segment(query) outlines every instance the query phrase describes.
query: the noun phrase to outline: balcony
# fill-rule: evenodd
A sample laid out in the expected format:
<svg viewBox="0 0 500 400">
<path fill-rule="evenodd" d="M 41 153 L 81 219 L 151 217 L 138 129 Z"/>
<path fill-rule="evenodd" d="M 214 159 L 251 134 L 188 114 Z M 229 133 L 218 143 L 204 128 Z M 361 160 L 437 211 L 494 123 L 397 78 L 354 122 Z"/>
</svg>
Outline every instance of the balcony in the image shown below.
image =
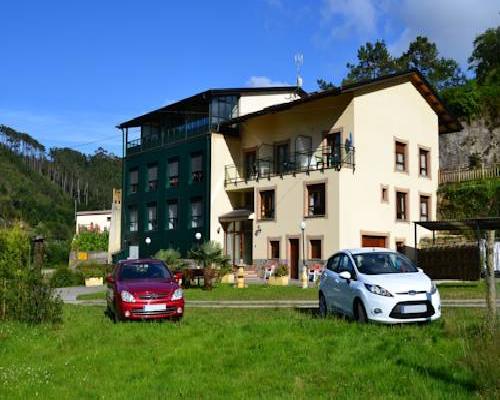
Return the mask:
<svg viewBox="0 0 500 400">
<path fill-rule="evenodd" d="M 133 140 L 127 142 L 126 147 L 126 154 L 128 155 L 154 148 L 172 144 L 184 141 L 192 137 L 205 134 L 210 131 L 210 121 L 208 117 L 204 117 L 196 120 L 190 120 L 180 125 L 173 127 L 163 127 L 159 132 Z"/>
<path fill-rule="evenodd" d="M 331 169 L 339 170 L 344 167 L 354 169 L 355 165 L 355 148 L 352 146 L 322 147 L 314 151 L 299 152 L 291 153 L 289 157 L 282 161 L 277 162 L 272 156 L 258 158 L 249 165 L 244 165 L 243 159 L 240 165 L 225 165 L 225 185 L 236 185 L 241 182 L 258 181 L 261 179 L 269 179 L 274 176 L 295 175 L 301 173 L 307 174 L 311 171 Z"/>
</svg>

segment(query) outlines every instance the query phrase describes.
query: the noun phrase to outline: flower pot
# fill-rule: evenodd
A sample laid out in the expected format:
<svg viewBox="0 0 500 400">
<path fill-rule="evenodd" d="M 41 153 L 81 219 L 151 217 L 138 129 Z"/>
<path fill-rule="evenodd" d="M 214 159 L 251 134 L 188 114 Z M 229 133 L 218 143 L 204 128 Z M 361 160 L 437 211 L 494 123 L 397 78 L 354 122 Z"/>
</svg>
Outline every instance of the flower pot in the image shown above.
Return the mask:
<svg viewBox="0 0 500 400">
<path fill-rule="evenodd" d="M 281 276 L 277 277 L 275 276 L 271 276 L 268 280 L 268 284 L 271 285 L 276 285 L 287 286 L 289 283 L 289 277 L 287 276 Z"/>
<path fill-rule="evenodd" d="M 85 278 L 85 286 L 88 287 L 99 286 L 103 285 L 103 278 L 101 277 L 92 277 L 88 278 Z"/>
<path fill-rule="evenodd" d="M 234 284 L 234 275 L 233 273 L 229 273 L 221 277 L 221 283 L 230 284 Z"/>
</svg>

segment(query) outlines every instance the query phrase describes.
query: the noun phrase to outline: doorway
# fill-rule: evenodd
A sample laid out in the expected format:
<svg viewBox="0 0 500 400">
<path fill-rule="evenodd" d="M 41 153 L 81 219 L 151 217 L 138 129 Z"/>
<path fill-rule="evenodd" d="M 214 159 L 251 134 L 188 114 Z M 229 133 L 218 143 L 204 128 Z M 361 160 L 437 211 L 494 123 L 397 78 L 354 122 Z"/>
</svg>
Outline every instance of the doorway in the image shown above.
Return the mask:
<svg viewBox="0 0 500 400">
<path fill-rule="evenodd" d="M 299 239 L 289 239 L 290 263 L 290 277 L 293 279 L 298 279 L 299 275 Z"/>
</svg>

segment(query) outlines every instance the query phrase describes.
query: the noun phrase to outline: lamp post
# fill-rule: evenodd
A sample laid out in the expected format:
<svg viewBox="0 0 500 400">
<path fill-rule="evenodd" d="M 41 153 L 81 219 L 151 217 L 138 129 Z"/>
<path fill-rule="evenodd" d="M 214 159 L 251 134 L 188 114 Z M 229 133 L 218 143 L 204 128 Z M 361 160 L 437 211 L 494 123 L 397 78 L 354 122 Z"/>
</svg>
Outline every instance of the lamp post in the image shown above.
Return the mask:
<svg viewBox="0 0 500 400">
<path fill-rule="evenodd" d="M 198 248 L 200 247 L 200 243 L 201 239 L 202 236 L 200 232 L 197 232 L 195 235 L 195 239 L 197 240 L 197 244 Z"/>
<path fill-rule="evenodd" d="M 302 221 L 300 225 L 300 227 L 302 234 L 302 272 L 301 276 L 302 288 L 306 289 L 307 287 L 308 289 L 308 280 L 306 263 L 305 244 L 305 234 L 306 222 Z"/>
<path fill-rule="evenodd" d="M 149 236 L 145 238 L 145 242 L 147 247 L 146 246 L 147 250 L 148 256 L 150 256 L 150 250 L 149 246 L 151 243 L 151 239 Z"/>
</svg>

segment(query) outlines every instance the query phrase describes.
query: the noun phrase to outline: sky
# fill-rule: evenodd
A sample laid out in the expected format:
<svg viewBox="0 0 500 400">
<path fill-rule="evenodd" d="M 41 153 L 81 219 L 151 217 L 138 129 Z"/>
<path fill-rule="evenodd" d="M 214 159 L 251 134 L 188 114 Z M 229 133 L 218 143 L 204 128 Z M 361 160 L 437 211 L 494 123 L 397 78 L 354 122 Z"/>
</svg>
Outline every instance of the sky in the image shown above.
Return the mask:
<svg viewBox="0 0 500 400">
<path fill-rule="evenodd" d="M 455 58 L 465 71 L 475 35 L 500 24 L 500 2 L 496 0 L 200 0 L 167 1 L 163 0 L 15 1 L 0 2 L 0 123 L 30 134 L 47 146 L 68 146 L 84 152 L 92 152 L 100 146 L 121 155 L 121 134 L 115 127 L 120 122 L 209 88 L 293 84 L 296 80 L 295 54 L 302 53 L 304 60 L 301 71 L 305 91 L 317 90 L 316 79 L 322 78 L 339 83 L 346 74 L 346 62 L 356 62 L 357 48 L 368 41 L 384 39 L 393 55 L 400 55 L 417 35 L 425 35 L 437 44 L 441 55 Z"/>
</svg>

